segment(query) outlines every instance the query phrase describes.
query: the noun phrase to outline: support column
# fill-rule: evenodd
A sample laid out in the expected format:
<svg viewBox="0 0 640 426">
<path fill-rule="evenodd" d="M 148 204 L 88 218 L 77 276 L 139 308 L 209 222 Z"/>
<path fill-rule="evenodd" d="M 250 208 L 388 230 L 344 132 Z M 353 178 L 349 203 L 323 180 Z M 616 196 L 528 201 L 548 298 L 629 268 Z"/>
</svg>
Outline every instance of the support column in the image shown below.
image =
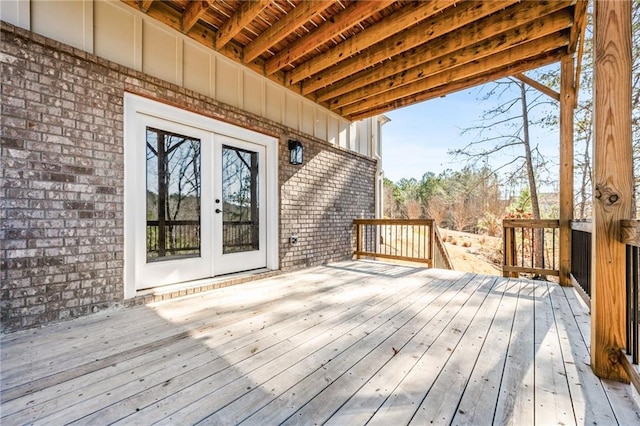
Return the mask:
<svg viewBox="0 0 640 426">
<path fill-rule="evenodd" d="M 594 6 L 594 42 L 595 52 L 594 75 L 594 182 L 592 263 L 591 338 L 591 363 L 594 371 L 599 377 L 628 382 L 628 378 L 620 363 L 621 349 L 626 346 L 625 335 L 625 247 L 620 238 L 621 220 L 630 218 L 632 211 L 632 190 L 631 93 L 631 2 L 614 0 L 596 0 Z"/>
<path fill-rule="evenodd" d="M 561 64 L 560 122 L 560 175 L 559 198 L 559 275 L 560 286 L 572 286 L 571 275 L 571 223 L 574 213 L 574 154 L 573 123 L 575 103 L 574 58 L 570 54 L 562 59 Z"/>
</svg>

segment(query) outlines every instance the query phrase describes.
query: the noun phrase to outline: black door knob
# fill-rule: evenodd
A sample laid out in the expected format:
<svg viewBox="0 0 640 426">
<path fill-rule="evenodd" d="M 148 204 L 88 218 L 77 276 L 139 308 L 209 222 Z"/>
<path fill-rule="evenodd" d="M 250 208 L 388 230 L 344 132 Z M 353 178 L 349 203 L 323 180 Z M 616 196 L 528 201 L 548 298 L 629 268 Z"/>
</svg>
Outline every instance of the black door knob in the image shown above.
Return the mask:
<svg viewBox="0 0 640 426">
<path fill-rule="evenodd" d="M 222 210 L 220 209 L 215 209 L 215 213 L 219 213 L 218 214 L 222 212 Z"/>
</svg>

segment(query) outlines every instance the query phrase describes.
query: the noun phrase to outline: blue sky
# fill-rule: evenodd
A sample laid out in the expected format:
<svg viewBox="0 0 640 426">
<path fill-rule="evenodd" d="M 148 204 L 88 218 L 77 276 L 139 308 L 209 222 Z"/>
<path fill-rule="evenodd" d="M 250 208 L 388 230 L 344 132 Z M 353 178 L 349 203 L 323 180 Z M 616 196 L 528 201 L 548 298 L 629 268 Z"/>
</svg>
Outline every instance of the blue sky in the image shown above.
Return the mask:
<svg viewBox="0 0 640 426">
<path fill-rule="evenodd" d="M 483 101 L 477 100 L 482 88 L 473 88 L 384 114 L 392 120 L 383 126 L 382 131 L 383 144 L 382 159 L 385 176 L 395 182 L 403 178 L 415 178 L 419 180 L 425 172 L 430 171 L 438 174 L 447 169 L 458 170 L 464 167 L 465 163 L 447 153 L 448 149 L 462 148 L 475 139 L 473 134 L 461 135 L 462 129 L 478 125 L 483 111 L 489 108 L 497 100 Z M 532 140 L 540 145 L 544 155 L 557 163 L 558 151 L 558 134 L 556 130 L 544 129 L 532 129 Z M 501 162 L 505 157 L 495 156 L 494 166 Z"/>
</svg>

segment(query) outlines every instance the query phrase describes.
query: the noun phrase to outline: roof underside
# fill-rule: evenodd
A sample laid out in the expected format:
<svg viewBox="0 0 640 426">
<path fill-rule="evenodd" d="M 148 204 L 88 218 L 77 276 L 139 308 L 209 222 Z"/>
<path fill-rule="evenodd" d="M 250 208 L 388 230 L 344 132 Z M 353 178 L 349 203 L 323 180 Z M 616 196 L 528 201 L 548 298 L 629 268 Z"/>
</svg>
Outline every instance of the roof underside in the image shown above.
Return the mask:
<svg viewBox="0 0 640 426">
<path fill-rule="evenodd" d="M 563 56 L 575 52 L 586 21 L 587 0 L 523 0 L 462 1 L 457 0 L 401 1 L 375 0 L 364 1 L 252 0 L 163 1 L 143 0 L 123 0 L 128 4 L 167 24 L 203 44 L 351 120 L 362 119 L 558 61 Z"/>
</svg>

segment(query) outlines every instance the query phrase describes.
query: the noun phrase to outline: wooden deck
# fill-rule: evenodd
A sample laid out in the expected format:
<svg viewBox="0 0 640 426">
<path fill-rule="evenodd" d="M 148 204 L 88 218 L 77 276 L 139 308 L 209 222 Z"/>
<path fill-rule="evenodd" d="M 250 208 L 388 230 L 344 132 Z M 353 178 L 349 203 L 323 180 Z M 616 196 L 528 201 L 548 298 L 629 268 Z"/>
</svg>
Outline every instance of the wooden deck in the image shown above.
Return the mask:
<svg viewBox="0 0 640 426">
<path fill-rule="evenodd" d="M 1 337 L 2 397 L 0 421 L 3 425 L 32 424 L 196 424 L 334 424 L 338 425 L 465 424 L 640 424 L 640 412 L 627 385 L 601 381 L 590 372 L 588 351 L 589 315 L 572 290 L 546 283 L 361 261 L 335 264 L 145 306 L 108 312 L 35 330 Z"/>
</svg>

